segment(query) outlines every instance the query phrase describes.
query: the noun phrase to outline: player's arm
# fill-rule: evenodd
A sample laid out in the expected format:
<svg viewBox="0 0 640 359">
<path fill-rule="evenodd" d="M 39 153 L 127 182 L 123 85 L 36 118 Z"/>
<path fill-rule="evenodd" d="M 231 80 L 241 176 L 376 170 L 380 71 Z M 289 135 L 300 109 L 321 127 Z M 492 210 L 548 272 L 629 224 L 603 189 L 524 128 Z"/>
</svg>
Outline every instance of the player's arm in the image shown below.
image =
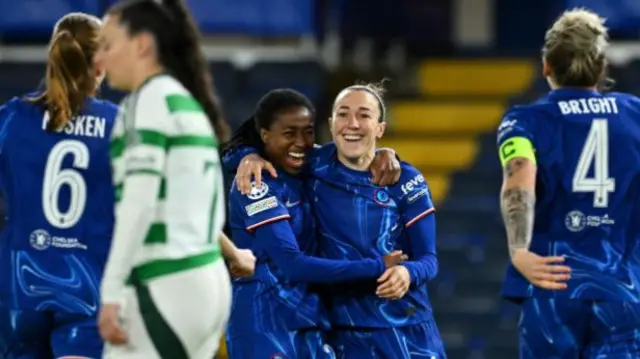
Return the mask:
<svg viewBox="0 0 640 359">
<path fill-rule="evenodd" d="M 240 192 L 245 194 L 250 191 L 251 182 L 255 181 L 259 185 L 261 184 L 263 171 L 267 171 L 273 177 L 277 177 L 277 172 L 272 164 L 260 156 L 256 148 L 249 146 L 241 146 L 227 151 L 223 157 L 223 162 L 225 169 L 236 173 L 236 179 L 238 188 Z M 383 186 L 389 185 L 397 183 L 401 173 L 400 164 L 394 150 L 387 148 L 382 148 L 377 151 L 371 167 L 371 171 L 373 175 L 372 183 Z M 315 153 L 326 150 L 326 146 L 336 146 L 332 143 L 318 148 L 314 148 Z"/>
<path fill-rule="evenodd" d="M 533 138 L 526 122 L 507 116 L 499 128 L 498 139 L 499 156 L 503 169 L 503 178 L 500 199 L 501 211 L 506 231 L 511 262 L 516 269 L 532 284 L 543 289 L 554 290 L 564 289 L 568 286 L 564 282 L 569 279 L 570 268 L 560 264 L 565 261 L 563 257 L 549 256 L 544 257 L 529 251 L 533 234 L 537 167 Z"/>
<path fill-rule="evenodd" d="M 293 231 L 288 220 L 279 220 L 256 228 L 255 233 L 255 238 L 258 248 L 264 249 L 269 256 L 289 281 L 296 282 L 319 283 L 326 283 L 366 279 L 375 279 L 383 273 L 386 267 L 384 258 L 372 259 L 348 260 L 327 259 L 305 255 L 299 248 Z M 390 255 L 395 258 L 393 265 L 402 260 L 401 251 Z"/>
<path fill-rule="evenodd" d="M 219 239 L 223 255 L 228 262 L 230 271 L 234 276 L 241 277 L 245 277 L 253 275 L 255 268 L 255 263 L 256 259 L 251 250 L 245 249 L 238 249 L 235 245 L 224 233 L 220 233 Z"/>
<path fill-rule="evenodd" d="M 264 182 L 263 185 L 269 186 L 269 192 L 254 200 L 248 201 L 246 196 L 238 192 L 237 188 L 232 189 L 230 204 L 231 208 L 241 208 L 245 217 L 245 226 L 246 230 L 253 233 L 255 242 L 252 248 L 258 252 L 265 252 L 286 277 L 289 281 L 318 283 L 353 280 L 368 278 L 377 278 L 385 269 L 385 260 L 393 261 L 392 257 L 373 259 L 364 259 L 356 261 L 326 259 L 306 255 L 300 249 L 291 225 L 289 212 L 279 199 L 272 182 Z M 396 253 L 393 258 L 397 259 L 392 265 L 402 260 L 401 253 Z"/>
<path fill-rule="evenodd" d="M 219 240 L 219 242 L 221 246 L 223 257 L 228 260 L 233 260 L 236 256 L 236 255 L 239 250 L 235 245 L 224 233 L 220 233 Z"/>
<path fill-rule="evenodd" d="M 404 168 L 403 178 L 400 182 L 402 187 L 409 183 L 412 187 L 404 187 L 399 202 L 399 208 L 409 241 L 410 250 L 406 252 L 410 255 L 410 260 L 401 263 L 398 267 L 389 269 L 378 280 L 380 284 L 376 292 L 381 298 L 396 299 L 403 296 L 410 287 L 422 286 L 437 275 L 439 263 L 436 252 L 436 232 L 435 211 L 427 184 L 419 171 L 412 167 Z"/>
<path fill-rule="evenodd" d="M 532 237 L 534 218 L 536 174 L 537 170 L 534 149 L 531 140 L 522 136 L 514 136 L 503 141 L 499 148 L 499 154 L 503 169 L 503 179 L 500 200 L 502 216 L 507 233 L 509 252 L 512 257 L 517 250 L 528 250 Z"/>
<path fill-rule="evenodd" d="M 167 142 L 167 131 L 163 129 L 163 123 L 168 122 L 166 113 L 160 113 L 144 102 L 145 98 L 141 96 L 135 113 L 136 119 L 136 136 L 127 136 L 113 141 L 130 139 L 124 146 L 124 154 L 119 158 L 114 160 L 114 167 L 120 168 L 124 175 L 121 194 L 116 206 L 116 221 L 113 239 L 101 287 L 101 297 L 102 303 L 123 305 L 123 295 L 125 284 L 133 269 L 134 257 L 143 245 L 145 239 L 150 232 L 151 225 L 155 220 L 155 207 L 157 203 L 165 162 Z M 145 128 L 145 124 L 154 124 Z M 125 161 L 118 165 L 117 161 Z"/>
</svg>

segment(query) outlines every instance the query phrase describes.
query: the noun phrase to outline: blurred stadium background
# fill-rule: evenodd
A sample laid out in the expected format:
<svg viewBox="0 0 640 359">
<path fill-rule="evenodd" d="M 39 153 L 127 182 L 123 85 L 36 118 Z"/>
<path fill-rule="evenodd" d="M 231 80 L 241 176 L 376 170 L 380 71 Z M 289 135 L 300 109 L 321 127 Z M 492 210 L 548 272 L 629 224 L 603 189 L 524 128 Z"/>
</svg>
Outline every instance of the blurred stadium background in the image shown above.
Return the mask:
<svg viewBox="0 0 640 359">
<path fill-rule="evenodd" d="M 216 0 L 187 0 L 205 36 L 205 51 L 210 62 L 217 88 L 224 102 L 228 122 L 235 128 L 250 114 L 258 98 L 271 88 L 294 87 L 310 97 L 319 109 L 319 142 L 328 141 L 326 122 L 333 98 L 342 87 L 353 83 L 356 79 L 376 81 L 388 77 L 389 132 L 381 144 L 396 149 L 402 157 L 420 168 L 429 182 L 438 207 L 438 240 L 441 268 L 439 276 L 430 286 L 435 313 L 451 359 L 511 359 L 517 357 L 516 327 L 519 309 L 499 300 L 499 290 L 507 255 L 497 198 L 501 174 L 494 147 L 494 130 L 504 109 L 512 103 L 532 100 L 547 89 L 539 74 L 539 52 L 546 27 L 565 8 L 583 6 L 596 10 L 607 18 L 614 42 L 609 55 L 612 77 L 617 81 L 616 90 L 640 94 L 640 0 Z M 46 44 L 56 19 L 69 11 L 80 11 L 101 15 L 113 0 L 0 0 L 0 101 L 30 91 L 39 85 L 45 69 Z M 115 101 L 123 96 L 105 88 L 102 95 Z"/>
</svg>

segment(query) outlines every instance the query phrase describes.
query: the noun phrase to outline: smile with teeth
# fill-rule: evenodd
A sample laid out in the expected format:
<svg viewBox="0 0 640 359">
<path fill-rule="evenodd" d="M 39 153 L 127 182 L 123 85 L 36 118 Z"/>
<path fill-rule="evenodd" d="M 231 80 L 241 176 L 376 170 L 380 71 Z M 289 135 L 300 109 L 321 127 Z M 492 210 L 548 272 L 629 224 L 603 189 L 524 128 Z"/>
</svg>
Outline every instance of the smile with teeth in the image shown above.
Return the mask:
<svg viewBox="0 0 640 359">
<path fill-rule="evenodd" d="M 345 140 L 350 141 L 358 141 L 362 139 L 364 137 L 361 135 L 348 134 L 343 136 Z"/>
<path fill-rule="evenodd" d="M 305 158 L 305 154 L 302 152 L 289 152 L 288 155 L 293 158 L 296 159 L 301 160 Z"/>
</svg>

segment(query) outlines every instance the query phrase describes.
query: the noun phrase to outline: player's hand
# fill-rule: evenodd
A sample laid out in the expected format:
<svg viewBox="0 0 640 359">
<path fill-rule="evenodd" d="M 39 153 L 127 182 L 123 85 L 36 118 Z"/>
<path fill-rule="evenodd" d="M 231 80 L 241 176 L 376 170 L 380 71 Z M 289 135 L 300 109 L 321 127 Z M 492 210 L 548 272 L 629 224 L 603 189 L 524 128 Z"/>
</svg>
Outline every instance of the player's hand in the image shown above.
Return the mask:
<svg viewBox="0 0 640 359">
<path fill-rule="evenodd" d="M 566 258 L 559 256 L 551 256 L 543 257 L 527 250 L 522 249 L 514 252 L 511 258 L 511 261 L 515 268 L 533 285 L 543 289 L 552 290 L 563 290 L 567 288 L 566 282 L 570 279 L 571 268 L 563 264 Z"/>
<path fill-rule="evenodd" d="M 127 343 L 127 336 L 122 328 L 120 318 L 120 306 L 117 304 L 103 304 L 99 316 L 98 322 L 100 335 L 105 341 L 115 345 L 122 345 Z"/>
<path fill-rule="evenodd" d="M 393 267 L 402 262 L 408 260 L 408 256 L 404 254 L 401 250 L 396 250 L 384 256 L 383 258 L 385 265 L 386 268 L 390 268 Z"/>
<path fill-rule="evenodd" d="M 376 290 L 376 294 L 381 298 L 388 299 L 399 299 L 403 297 L 409 289 L 410 284 L 411 282 L 410 275 L 406 267 L 400 265 L 387 269 L 377 281 L 379 284 Z"/>
<path fill-rule="evenodd" d="M 235 253 L 233 258 L 229 262 L 229 266 L 231 274 L 235 277 L 249 277 L 254 274 L 256 258 L 255 257 L 251 250 L 245 249 L 238 249 Z"/>
<path fill-rule="evenodd" d="M 272 164 L 256 154 L 249 154 L 242 159 L 236 173 L 236 181 L 238 190 L 243 194 L 248 194 L 251 189 L 251 183 L 255 180 L 257 186 L 260 187 L 262 183 L 261 181 L 262 171 L 268 171 L 272 177 L 277 178 L 277 172 Z"/>
<path fill-rule="evenodd" d="M 396 157 L 396 153 L 394 150 L 387 148 L 382 148 L 377 151 L 373 161 L 370 166 L 370 170 L 372 174 L 372 183 L 379 186 L 387 186 L 395 184 L 399 181 L 401 173 L 400 163 Z"/>
</svg>

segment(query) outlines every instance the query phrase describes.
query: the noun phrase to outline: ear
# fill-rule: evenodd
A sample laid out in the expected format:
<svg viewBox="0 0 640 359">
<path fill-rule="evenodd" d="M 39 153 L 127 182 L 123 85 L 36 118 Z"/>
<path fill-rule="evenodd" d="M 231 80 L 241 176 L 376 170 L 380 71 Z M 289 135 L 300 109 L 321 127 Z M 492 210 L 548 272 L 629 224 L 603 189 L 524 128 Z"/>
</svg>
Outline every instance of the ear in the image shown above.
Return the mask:
<svg viewBox="0 0 640 359">
<path fill-rule="evenodd" d="M 105 77 L 106 73 L 106 72 L 104 69 L 96 67 L 94 70 L 94 75 L 96 79 L 96 86 L 98 89 L 101 85 Z"/>
<path fill-rule="evenodd" d="M 268 131 L 264 129 L 260 129 L 260 136 L 263 143 L 267 143 L 268 141 L 269 136 L 269 132 Z"/>
<path fill-rule="evenodd" d="M 542 73 L 543 77 L 550 77 L 551 75 L 551 68 L 548 61 L 544 56 L 542 59 Z"/>
<path fill-rule="evenodd" d="M 332 136 L 335 136 L 333 125 L 334 123 L 333 117 L 329 117 L 328 120 L 329 129 Z"/>
<path fill-rule="evenodd" d="M 136 35 L 134 40 L 135 42 L 135 47 L 137 54 L 141 57 L 146 57 L 154 51 L 155 45 L 153 37 L 148 32 L 143 32 L 137 35 Z"/>
<path fill-rule="evenodd" d="M 386 130 L 387 123 L 385 122 L 380 122 L 382 123 L 378 123 L 376 127 L 377 127 L 376 134 L 376 139 L 378 139 L 378 140 L 382 138 Z"/>
</svg>

